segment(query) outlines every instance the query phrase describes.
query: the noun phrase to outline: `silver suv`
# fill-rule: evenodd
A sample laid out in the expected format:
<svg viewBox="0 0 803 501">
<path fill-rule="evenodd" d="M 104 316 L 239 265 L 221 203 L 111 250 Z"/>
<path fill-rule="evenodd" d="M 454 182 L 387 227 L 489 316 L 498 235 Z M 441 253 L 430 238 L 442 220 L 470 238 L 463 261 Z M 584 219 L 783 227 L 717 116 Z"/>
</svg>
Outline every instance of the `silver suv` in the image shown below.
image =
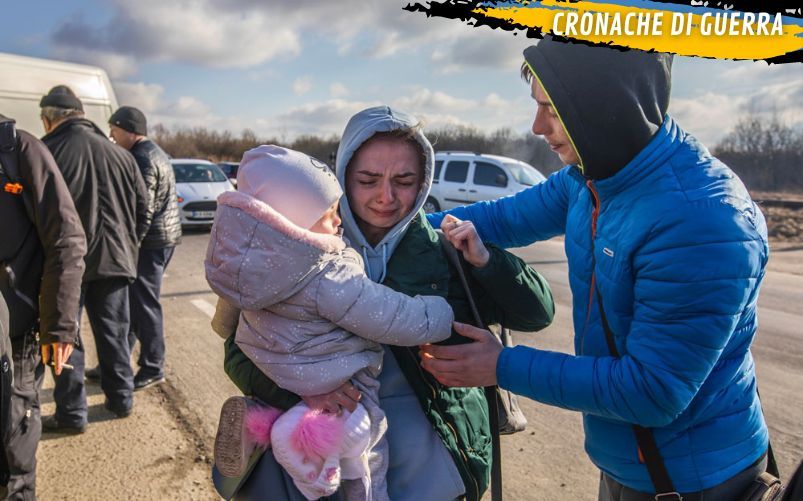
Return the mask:
<svg viewBox="0 0 803 501">
<path fill-rule="evenodd" d="M 490 200 L 514 194 L 545 180 L 544 176 L 532 166 L 522 161 L 502 156 L 456 151 L 443 151 L 435 154 L 435 170 L 433 184 L 430 195 L 424 205 L 424 210 L 429 213 L 443 210 L 484 200 Z"/>
</svg>

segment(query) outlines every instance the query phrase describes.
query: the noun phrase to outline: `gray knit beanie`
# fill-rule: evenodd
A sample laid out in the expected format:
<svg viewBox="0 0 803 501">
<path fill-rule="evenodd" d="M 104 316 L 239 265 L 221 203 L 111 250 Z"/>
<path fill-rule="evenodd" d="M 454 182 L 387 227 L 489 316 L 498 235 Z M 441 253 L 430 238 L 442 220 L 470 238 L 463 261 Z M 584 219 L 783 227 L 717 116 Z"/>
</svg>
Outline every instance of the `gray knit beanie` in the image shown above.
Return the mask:
<svg viewBox="0 0 803 501">
<path fill-rule="evenodd" d="M 314 158 L 300 152 L 273 145 L 262 145 L 248 151 L 243 155 L 237 175 L 237 190 L 266 203 L 299 227 L 307 229 L 314 225 L 321 217 L 342 195 L 342 190 L 334 174 L 326 164 Z"/>
</svg>

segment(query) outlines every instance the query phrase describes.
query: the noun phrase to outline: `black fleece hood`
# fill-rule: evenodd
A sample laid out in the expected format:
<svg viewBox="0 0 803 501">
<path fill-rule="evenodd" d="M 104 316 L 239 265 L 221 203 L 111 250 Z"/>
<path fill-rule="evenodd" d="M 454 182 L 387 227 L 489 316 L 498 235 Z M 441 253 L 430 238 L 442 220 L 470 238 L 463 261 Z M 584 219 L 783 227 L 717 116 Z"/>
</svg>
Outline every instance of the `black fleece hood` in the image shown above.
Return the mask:
<svg viewBox="0 0 803 501">
<path fill-rule="evenodd" d="M 609 177 L 617 173 L 645 147 L 664 121 L 670 98 L 672 55 L 660 53 L 650 53 L 637 50 L 622 51 L 606 47 L 596 47 L 579 44 L 558 42 L 550 37 L 546 37 L 536 45 L 525 49 L 524 56 L 527 64 L 548 95 L 580 158 L 579 168 L 587 178 L 597 180 Z"/>
</svg>

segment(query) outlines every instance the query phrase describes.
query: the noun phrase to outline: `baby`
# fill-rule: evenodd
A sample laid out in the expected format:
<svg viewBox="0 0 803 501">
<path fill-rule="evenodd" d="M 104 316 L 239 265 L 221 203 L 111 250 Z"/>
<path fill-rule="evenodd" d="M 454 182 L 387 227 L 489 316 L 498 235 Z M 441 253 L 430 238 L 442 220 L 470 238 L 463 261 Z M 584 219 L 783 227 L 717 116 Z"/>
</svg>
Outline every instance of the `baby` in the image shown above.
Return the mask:
<svg viewBox="0 0 803 501">
<path fill-rule="evenodd" d="M 378 404 L 378 380 L 383 354 L 380 344 L 412 346 L 444 340 L 450 336 L 453 314 L 444 298 L 432 296 L 408 296 L 371 281 L 365 274 L 361 256 L 346 245 L 339 233 L 338 201 L 343 192 L 328 166 L 302 153 L 275 146 L 260 146 L 245 153 L 238 172 L 238 191 L 221 194 L 205 262 L 206 277 L 213 290 L 232 306 L 242 310 L 235 338 L 237 345 L 276 384 L 303 397 L 327 394 L 349 381 L 363 394 L 355 412 L 329 413 L 300 404 L 278 417 L 278 411 L 258 407 L 243 397 L 232 397 L 224 405 L 215 446 L 216 466 L 226 476 L 241 476 L 255 441 L 264 447 L 270 443 L 277 460 L 292 477 L 299 490 L 310 500 L 335 493 L 342 478 L 348 499 L 388 499 L 385 478 L 387 468 L 386 419 Z"/>
</svg>

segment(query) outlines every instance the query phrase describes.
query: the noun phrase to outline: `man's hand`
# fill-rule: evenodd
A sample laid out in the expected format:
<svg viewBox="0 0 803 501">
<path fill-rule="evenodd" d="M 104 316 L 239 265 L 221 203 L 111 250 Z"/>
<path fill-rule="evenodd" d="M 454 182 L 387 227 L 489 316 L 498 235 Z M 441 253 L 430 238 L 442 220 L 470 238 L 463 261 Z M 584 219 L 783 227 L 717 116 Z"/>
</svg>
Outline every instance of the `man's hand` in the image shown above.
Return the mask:
<svg viewBox="0 0 803 501">
<path fill-rule="evenodd" d="M 61 374 L 64 365 L 70 357 L 74 347 L 73 343 L 64 343 L 58 342 L 56 343 L 41 345 L 42 364 L 48 365 L 52 353 L 53 359 L 53 366 L 57 377 Z"/>
<path fill-rule="evenodd" d="M 496 373 L 496 367 L 499 355 L 503 348 L 501 341 L 491 332 L 466 324 L 455 322 L 454 327 L 458 333 L 476 341 L 468 344 L 442 346 L 426 344 L 421 347 L 422 366 L 440 382 L 446 386 L 463 387 L 489 386 L 497 384 Z"/>
<path fill-rule="evenodd" d="M 451 215 L 446 215 L 441 223 L 441 229 L 447 239 L 458 251 L 462 252 L 463 256 L 467 262 L 478 268 L 484 267 L 488 262 L 490 258 L 490 254 L 480 238 L 474 225 L 471 221 L 463 221 Z"/>
<path fill-rule="evenodd" d="M 302 399 L 310 409 L 316 409 L 330 413 L 339 414 L 343 408 L 353 412 L 361 398 L 361 394 L 350 382 L 346 382 L 335 390 L 327 394 L 302 397 Z"/>
</svg>

